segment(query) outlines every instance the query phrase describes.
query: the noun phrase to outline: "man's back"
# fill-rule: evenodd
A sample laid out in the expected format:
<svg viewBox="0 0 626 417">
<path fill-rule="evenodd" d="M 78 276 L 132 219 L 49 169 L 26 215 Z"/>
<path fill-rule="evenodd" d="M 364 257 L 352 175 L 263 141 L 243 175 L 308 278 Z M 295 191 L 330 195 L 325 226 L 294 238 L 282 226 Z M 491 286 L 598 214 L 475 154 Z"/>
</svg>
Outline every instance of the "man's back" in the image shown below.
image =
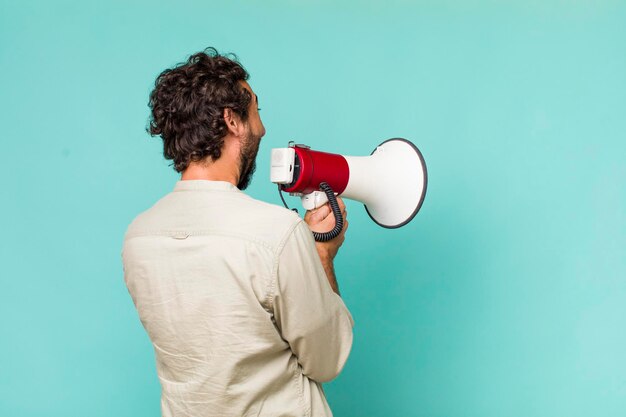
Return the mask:
<svg viewBox="0 0 626 417">
<path fill-rule="evenodd" d="M 293 212 L 249 198 L 230 183 L 210 181 L 179 181 L 174 190 L 137 218 L 128 229 L 124 244 L 123 256 L 126 282 L 143 324 L 153 342 L 162 389 L 163 416 L 331 416 L 319 383 L 334 378 L 345 364 L 352 342 L 352 320 L 340 297 L 331 291 L 308 228 Z"/>
</svg>

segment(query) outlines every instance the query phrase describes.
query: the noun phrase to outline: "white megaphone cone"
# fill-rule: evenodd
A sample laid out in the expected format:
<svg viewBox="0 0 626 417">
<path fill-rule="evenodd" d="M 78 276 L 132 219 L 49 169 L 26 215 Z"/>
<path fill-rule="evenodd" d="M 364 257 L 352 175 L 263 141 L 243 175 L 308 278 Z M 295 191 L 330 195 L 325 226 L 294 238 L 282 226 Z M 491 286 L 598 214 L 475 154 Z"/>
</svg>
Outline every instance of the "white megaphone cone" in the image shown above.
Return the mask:
<svg viewBox="0 0 626 417">
<path fill-rule="evenodd" d="M 280 185 L 281 190 L 301 196 L 303 205 L 307 209 L 312 209 L 327 203 L 326 193 L 320 191 L 320 184 L 326 182 L 338 196 L 363 202 L 370 217 L 380 226 L 388 228 L 397 228 L 409 223 L 421 208 L 427 188 L 427 170 L 422 154 L 416 146 L 406 139 L 396 138 L 385 141 L 376 148 L 370 156 L 362 157 L 346 156 L 314 151 L 305 146 L 298 145 L 272 150 L 271 181 Z"/>
<path fill-rule="evenodd" d="M 395 228 L 403 226 L 413 219 L 421 207 L 424 199 L 427 185 L 427 175 L 426 166 L 420 151 L 409 141 L 402 139 L 391 139 L 384 142 L 375 149 L 371 156 L 365 157 L 345 157 L 348 163 L 350 171 L 349 181 L 341 196 L 347 198 L 363 202 L 370 217 L 379 225 L 388 228 Z"/>
</svg>

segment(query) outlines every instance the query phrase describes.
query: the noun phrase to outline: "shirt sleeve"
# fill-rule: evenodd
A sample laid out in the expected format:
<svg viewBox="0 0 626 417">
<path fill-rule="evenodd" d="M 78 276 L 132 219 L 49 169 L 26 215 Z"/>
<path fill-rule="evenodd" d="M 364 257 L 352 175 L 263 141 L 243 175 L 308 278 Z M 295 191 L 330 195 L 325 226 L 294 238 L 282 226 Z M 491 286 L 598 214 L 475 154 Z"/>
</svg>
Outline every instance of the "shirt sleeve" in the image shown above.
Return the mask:
<svg viewBox="0 0 626 417">
<path fill-rule="evenodd" d="M 302 368 L 304 375 L 318 382 L 326 382 L 335 378 L 341 371 L 349 355 L 353 338 L 353 320 L 341 297 L 334 293 L 329 283 L 317 252 L 312 235 L 306 223 L 299 222 L 285 241 L 284 247 L 278 255 L 273 302 L 273 311 L 276 324 L 283 337 L 289 344 Z"/>
</svg>

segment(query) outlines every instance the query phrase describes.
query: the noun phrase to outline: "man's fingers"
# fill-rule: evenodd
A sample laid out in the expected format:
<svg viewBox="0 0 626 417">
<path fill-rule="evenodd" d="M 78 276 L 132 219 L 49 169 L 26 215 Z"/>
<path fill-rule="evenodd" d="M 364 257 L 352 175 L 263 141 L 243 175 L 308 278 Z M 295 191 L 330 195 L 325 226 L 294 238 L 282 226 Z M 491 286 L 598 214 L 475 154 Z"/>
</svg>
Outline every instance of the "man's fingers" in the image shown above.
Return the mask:
<svg viewBox="0 0 626 417">
<path fill-rule="evenodd" d="M 320 209 L 320 216 L 323 220 L 324 219 L 330 215 L 332 214 L 332 210 L 329 204 L 324 204 Z"/>
<path fill-rule="evenodd" d="M 310 219 L 312 223 L 319 223 L 325 220 L 332 214 L 332 210 L 329 203 L 327 203 L 317 208 L 310 211 Z M 340 209 L 342 216 L 345 220 L 347 216 L 347 212 L 345 204 L 341 198 L 337 198 L 338 205 Z"/>
<path fill-rule="evenodd" d="M 313 219 L 319 222 L 323 221 L 331 212 L 331 210 L 328 204 L 324 204 L 324 205 L 312 211 L 312 215 Z"/>
</svg>

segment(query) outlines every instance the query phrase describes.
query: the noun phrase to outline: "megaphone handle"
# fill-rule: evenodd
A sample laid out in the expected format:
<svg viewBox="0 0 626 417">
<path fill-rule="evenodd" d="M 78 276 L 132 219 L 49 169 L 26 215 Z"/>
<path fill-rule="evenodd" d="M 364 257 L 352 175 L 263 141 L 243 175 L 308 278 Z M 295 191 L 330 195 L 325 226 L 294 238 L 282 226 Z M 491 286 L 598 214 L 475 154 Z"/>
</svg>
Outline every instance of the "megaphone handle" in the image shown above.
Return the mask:
<svg viewBox="0 0 626 417">
<path fill-rule="evenodd" d="M 331 231 L 323 233 L 313 232 L 314 239 L 319 242 L 324 242 L 332 240 L 340 234 L 343 228 L 344 220 L 335 195 L 332 189 L 325 181 L 320 184 L 320 189 L 324 192 L 327 198 L 335 218 L 335 227 Z"/>
<path fill-rule="evenodd" d="M 313 191 L 312 193 L 306 194 L 301 197 L 301 201 L 302 205 L 305 210 L 312 210 L 320 207 L 326 203 L 328 199 L 325 193 L 321 191 Z"/>
</svg>

